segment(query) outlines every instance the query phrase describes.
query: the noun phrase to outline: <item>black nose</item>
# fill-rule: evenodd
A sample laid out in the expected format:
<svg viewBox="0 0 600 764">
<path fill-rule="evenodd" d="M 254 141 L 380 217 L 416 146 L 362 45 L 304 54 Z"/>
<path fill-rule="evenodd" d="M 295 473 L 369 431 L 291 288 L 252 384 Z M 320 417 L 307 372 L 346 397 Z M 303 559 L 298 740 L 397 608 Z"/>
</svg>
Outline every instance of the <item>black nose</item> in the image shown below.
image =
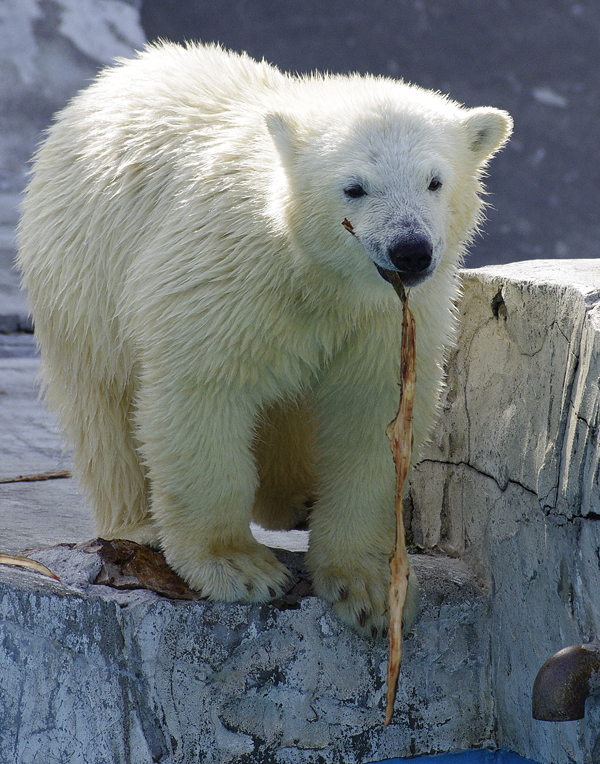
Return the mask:
<svg viewBox="0 0 600 764">
<path fill-rule="evenodd" d="M 403 240 L 391 247 L 388 253 L 390 259 L 392 263 L 400 272 L 417 274 L 425 271 L 431 264 L 433 251 L 432 244 L 428 238 L 424 237 L 412 237 Z"/>
</svg>

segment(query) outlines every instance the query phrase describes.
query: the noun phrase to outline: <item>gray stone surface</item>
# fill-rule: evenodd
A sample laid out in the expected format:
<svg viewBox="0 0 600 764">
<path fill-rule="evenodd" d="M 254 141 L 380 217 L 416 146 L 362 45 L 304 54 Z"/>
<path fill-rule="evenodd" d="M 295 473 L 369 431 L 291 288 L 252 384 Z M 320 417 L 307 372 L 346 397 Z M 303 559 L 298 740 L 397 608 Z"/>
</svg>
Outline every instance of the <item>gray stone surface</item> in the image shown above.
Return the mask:
<svg viewBox="0 0 600 764">
<path fill-rule="evenodd" d="M 39 388 L 35 381 L 39 370 L 39 357 L 0 357 L 0 431 L 2 435 L 2 445 L 0 451 L 0 479 L 70 468 L 69 456 L 64 454 L 58 430 L 52 418 L 47 415 L 38 397 Z M 0 551 L 14 553 L 27 547 L 48 545 L 68 541 L 81 541 L 94 537 L 94 529 L 89 510 L 71 478 L 38 482 L 0 483 Z M 0 351 L 31 350 L 30 335 L 8 337 L 18 341 L 11 345 L 4 345 L 0 334 Z"/>
<path fill-rule="evenodd" d="M 385 731 L 383 727 L 387 651 L 384 641 L 366 641 L 341 625 L 324 602 L 312 596 L 302 600 L 298 609 L 280 611 L 272 607 L 170 601 L 148 591 L 124 592 L 90 584 L 100 568 L 95 555 L 64 547 L 31 554 L 63 578 L 59 584 L 28 571 L 0 568 L 0 620 L 2 624 L 0 718 L 0 760 L 9 764 L 57 761 L 78 764 L 125 764 L 209 762 L 344 762 L 355 764 L 397 756 L 476 747 L 489 740 L 493 730 L 489 686 L 488 600 L 460 560 L 413 559 L 423 590 L 422 613 L 407 639 L 394 720 Z"/>
<path fill-rule="evenodd" d="M 16 238 L 15 229 L 18 218 L 18 206 L 20 202 L 20 195 L 15 193 L 4 193 L 0 192 L 0 333 L 10 333 L 22 331 L 29 331 L 31 327 L 25 295 L 20 289 L 19 276 L 14 266 L 14 262 L 16 251 Z"/>
<path fill-rule="evenodd" d="M 461 331 L 458 346 L 448 365 L 448 385 L 441 418 L 423 462 L 418 466 L 411 485 L 413 539 L 424 548 L 462 557 L 491 587 L 492 675 L 498 743 L 542 763 L 591 762 L 600 731 L 600 699 L 589 699 L 586 720 L 557 724 L 532 721 L 529 712 L 531 686 L 542 661 L 560 648 L 600 637 L 600 263 L 585 261 L 540 261 L 492 267 L 466 273 L 461 308 Z"/>
<path fill-rule="evenodd" d="M 100 67 L 112 63 L 117 56 L 130 57 L 145 43 L 145 36 L 139 22 L 139 0 L 1 0 L 0 5 L 0 333 L 32 330 L 25 299 L 19 288 L 19 277 L 13 267 L 15 252 L 14 227 L 18 218 L 18 207 L 30 157 L 55 112 L 65 106 L 70 97 L 91 81 Z"/>
</svg>

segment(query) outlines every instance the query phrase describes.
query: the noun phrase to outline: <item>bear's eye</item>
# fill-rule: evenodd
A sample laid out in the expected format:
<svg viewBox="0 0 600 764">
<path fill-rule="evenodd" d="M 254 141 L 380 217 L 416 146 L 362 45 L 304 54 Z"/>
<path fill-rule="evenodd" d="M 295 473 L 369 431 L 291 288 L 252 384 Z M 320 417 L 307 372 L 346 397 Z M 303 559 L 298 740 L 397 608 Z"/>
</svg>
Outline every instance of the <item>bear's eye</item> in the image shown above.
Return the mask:
<svg viewBox="0 0 600 764">
<path fill-rule="evenodd" d="M 442 186 L 442 182 L 439 178 L 435 177 L 430 181 L 428 188 L 429 191 L 435 191 L 439 190 Z"/>
<path fill-rule="evenodd" d="M 366 195 L 366 190 L 358 183 L 354 183 L 343 189 L 346 196 L 353 199 L 362 197 L 362 196 Z"/>
</svg>

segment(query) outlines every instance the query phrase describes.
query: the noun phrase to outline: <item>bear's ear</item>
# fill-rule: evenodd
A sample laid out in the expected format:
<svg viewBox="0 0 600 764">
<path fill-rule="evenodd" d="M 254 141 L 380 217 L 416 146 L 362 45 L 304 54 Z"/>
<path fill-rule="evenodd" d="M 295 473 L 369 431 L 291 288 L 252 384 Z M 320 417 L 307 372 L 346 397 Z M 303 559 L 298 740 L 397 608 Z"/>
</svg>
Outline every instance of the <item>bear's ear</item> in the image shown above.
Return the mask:
<svg viewBox="0 0 600 764">
<path fill-rule="evenodd" d="M 291 161 L 297 154 L 300 147 L 300 140 L 294 128 L 291 117 L 278 113 L 270 113 L 265 116 L 266 125 L 278 151 L 285 164 Z"/>
<path fill-rule="evenodd" d="M 483 163 L 505 144 L 512 132 L 513 126 L 513 120 L 507 112 L 489 107 L 473 108 L 468 111 L 463 123 L 463 127 L 467 136 L 468 145 L 478 164 Z"/>
</svg>

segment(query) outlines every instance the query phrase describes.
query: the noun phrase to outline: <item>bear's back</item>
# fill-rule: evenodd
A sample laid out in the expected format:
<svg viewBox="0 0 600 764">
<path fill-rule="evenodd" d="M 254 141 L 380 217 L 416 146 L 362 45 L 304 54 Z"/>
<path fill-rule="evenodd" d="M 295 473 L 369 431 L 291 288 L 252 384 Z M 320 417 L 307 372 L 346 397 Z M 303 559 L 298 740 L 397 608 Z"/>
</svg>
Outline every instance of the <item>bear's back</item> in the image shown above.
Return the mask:
<svg viewBox="0 0 600 764">
<path fill-rule="evenodd" d="M 118 293 L 125 272 L 134 258 L 151 245 L 165 225 L 172 238 L 175 218 L 182 217 L 181 228 L 190 228 L 190 222 L 181 211 L 193 197 L 200 211 L 205 193 L 213 197 L 225 188 L 231 197 L 229 208 L 236 207 L 235 195 L 250 197 L 244 185 L 252 173 L 242 171 L 253 141 L 268 143 L 263 111 L 287 77 L 273 67 L 213 46 L 180 46 L 167 44 L 148 47 L 135 58 L 105 70 L 58 114 L 36 154 L 24 204 L 20 232 L 20 260 L 27 285 L 30 270 L 48 270 L 44 280 L 86 283 L 101 271 L 98 285 L 107 273 L 114 283 L 105 285 L 111 295 Z M 56 286 L 59 294 L 69 287 L 66 283 Z M 100 261 L 120 260 L 100 266 Z M 58 269 L 57 258 L 64 263 Z"/>
</svg>

